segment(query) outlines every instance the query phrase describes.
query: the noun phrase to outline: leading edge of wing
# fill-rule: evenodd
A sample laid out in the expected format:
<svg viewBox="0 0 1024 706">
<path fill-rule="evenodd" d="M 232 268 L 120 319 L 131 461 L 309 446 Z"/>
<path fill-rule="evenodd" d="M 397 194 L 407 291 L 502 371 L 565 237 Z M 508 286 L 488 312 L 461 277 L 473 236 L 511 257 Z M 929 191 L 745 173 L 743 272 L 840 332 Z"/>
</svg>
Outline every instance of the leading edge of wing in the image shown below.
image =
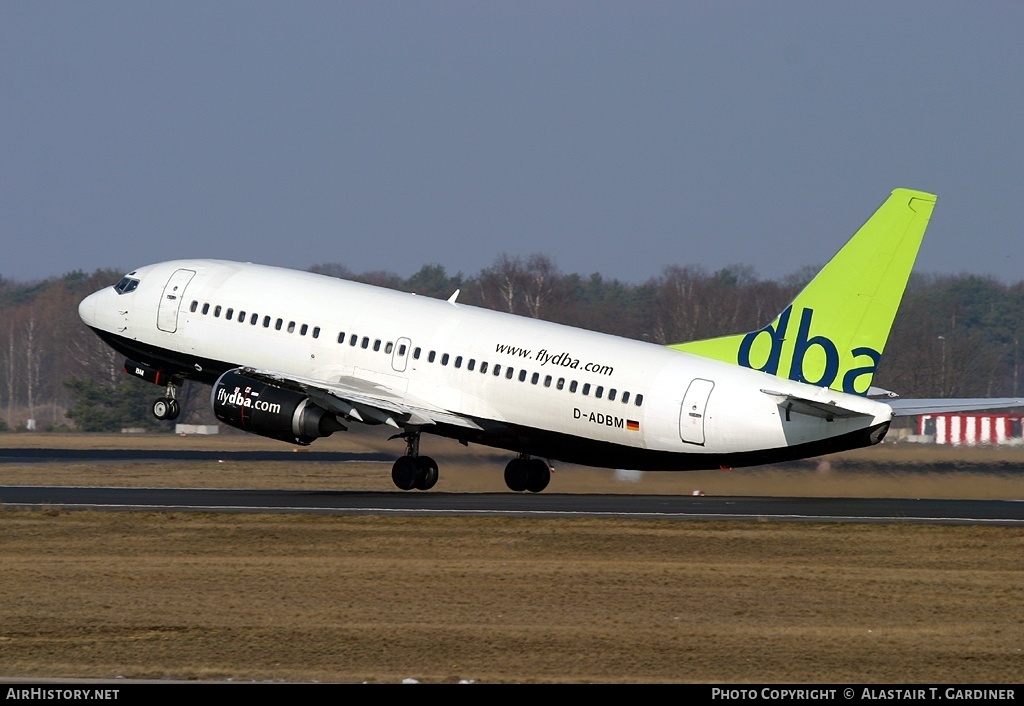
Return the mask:
<svg viewBox="0 0 1024 706">
<path fill-rule="evenodd" d="M 1019 407 L 1024 407 L 1024 398 L 921 398 L 917 399 L 909 398 L 888 398 L 881 401 L 893 408 L 894 416 L 900 417 L 970 411 L 1005 409 Z"/>
<path fill-rule="evenodd" d="M 419 426 L 440 423 L 480 430 L 480 426 L 470 419 L 421 401 L 410 400 L 402 394 L 380 383 L 356 378 L 343 379 L 335 382 L 252 368 L 244 367 L 240 371 L 247 375 L 273 384 L 305 393 L 314 402 L 331 412 L 365 423 L 383 423 L 398 428 L 400 423 Z"/>
</svg>

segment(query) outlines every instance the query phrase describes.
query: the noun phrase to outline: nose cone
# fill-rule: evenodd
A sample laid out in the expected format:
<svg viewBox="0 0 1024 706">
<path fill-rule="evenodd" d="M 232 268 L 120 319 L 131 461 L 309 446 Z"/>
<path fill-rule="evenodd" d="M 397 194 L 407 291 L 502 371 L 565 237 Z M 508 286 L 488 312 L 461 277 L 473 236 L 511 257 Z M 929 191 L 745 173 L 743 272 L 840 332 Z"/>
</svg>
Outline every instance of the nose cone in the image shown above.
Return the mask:
<svg viewBox="0 0 1024 706">
<path fill-rule="evenodd" d="M 97 322 L 97 302 L 102 292 L 97 292 L 88 296 L 79 303 L 79 313 L 80 317 L 85 324 L 91 327 L 95 327 Z"/>
</svg>

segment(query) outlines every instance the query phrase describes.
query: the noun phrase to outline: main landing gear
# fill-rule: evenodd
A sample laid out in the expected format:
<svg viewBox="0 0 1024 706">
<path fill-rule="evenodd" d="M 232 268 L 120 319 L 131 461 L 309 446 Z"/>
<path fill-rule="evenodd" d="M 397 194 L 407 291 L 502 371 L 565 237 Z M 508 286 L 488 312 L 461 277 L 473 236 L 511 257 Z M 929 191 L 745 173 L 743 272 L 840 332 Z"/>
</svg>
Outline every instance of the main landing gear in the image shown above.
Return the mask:
<svg viewBox="0 0 1024 706">
<path fill-rule="evenodd" d="M 181 409 L 179 404 L 175 397 L 176 392 L 176 388 L 173 382 L 169 382 L 164 396 L 155 400 L 152 406 L 152 412 L 155 418 L 159 420 L 176 420 L 180 414 Z"/>
<path fill-rule="evenodd" d="M 420 435 L 417 431 L 404 435 L 407 445 L 406 455 L 397 459 L 393 466 L 392 473 L 392 480 L 398 488 L 404 490 L 428 490 L 436 484 L 438 477 L 438 467 L 436 462 L 428 456 L 419 456 L 419 443 Z"/>
<path fill-rule="evenodd" d="M 438 465 L 431 457 L 419 455 L 420 432 L 411 432 L 403 435 L 407 445 L 406 454 L 395 461 L 392 470 L 392 480 L 400 490 L 427 490 L 433 487 L 438 479 Z M 521 453 L 517 458 L 510 461 L 505 468 L 504 477 L 507 487 L 513 491 L 541 492 L 549 485 L 552 469 L 546 461 Z"/>
<path fill-rule="evenodd" d="M 518 492 L 526 491 L 533 492 L 541 492 L 547 487 L 550 481 L 551 469 L 550 465 L 542 459 L 532 458 L 526 454 L 521 454 L 516 458 L 511 460 L 507 465 L 504 472 L 504 477 L 507 487 L 511 490 Z"/>
</svg>

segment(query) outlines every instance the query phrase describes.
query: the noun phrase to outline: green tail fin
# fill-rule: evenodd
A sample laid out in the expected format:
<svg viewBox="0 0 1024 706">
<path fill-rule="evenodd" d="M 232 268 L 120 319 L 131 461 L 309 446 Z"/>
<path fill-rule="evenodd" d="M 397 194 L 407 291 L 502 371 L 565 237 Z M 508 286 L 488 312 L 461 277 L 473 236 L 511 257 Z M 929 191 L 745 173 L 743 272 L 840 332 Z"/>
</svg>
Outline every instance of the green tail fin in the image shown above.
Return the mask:
<svg viewBox="0 0 1024 706">
<path fill-rule="evenodd" d="M 934 194 L 897 188 L 875 213 L 773 322 L 754 332 L 672 345 L 671 348 L 768 372 L 783 377 L 851 393 L 867 395 L 937 198 Z"/>
</svg>

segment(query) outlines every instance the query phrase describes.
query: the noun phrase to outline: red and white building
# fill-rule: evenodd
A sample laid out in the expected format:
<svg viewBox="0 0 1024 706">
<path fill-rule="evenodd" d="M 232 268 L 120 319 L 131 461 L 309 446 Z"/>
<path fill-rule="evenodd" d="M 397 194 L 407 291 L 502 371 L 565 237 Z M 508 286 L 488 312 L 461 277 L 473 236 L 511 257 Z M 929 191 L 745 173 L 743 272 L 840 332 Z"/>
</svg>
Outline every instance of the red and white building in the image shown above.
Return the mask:
<svg viewBox="0 0 1024 706">
<path fill-rule="evenodd" d="M 967 446 L 1021 443 L 1024 416 L 1017 414 L 952 413 L 948 414 L 922 415 L 918 417 L 918 435 L 934 438 L 934 443 Z"/>
</svg>

